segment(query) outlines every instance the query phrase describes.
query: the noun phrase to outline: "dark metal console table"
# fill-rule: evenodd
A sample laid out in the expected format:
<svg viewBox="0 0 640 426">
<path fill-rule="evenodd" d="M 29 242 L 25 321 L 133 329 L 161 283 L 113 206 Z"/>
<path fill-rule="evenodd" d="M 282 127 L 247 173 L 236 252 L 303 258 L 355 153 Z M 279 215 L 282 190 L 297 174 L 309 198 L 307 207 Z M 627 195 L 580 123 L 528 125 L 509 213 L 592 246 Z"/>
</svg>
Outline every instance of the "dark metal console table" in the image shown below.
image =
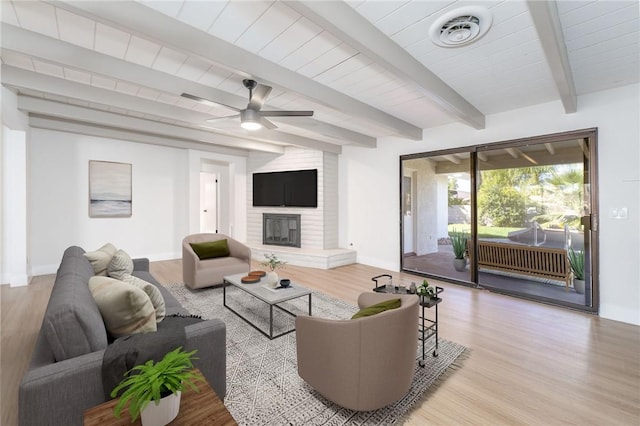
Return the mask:
<svg viewBox="0 0 640 426">
<path fill-rule="evenodd" d="M 420 301 L 421 311 L 419 317 L 420 322 L 418 340 L 422 342 L 422 357 L 419 361 L 420 368 L 425 366 L 426 352 L 426 341 L 435 335 L 435 347 L 432 353 L 433 357 L 438 357 L 438 305 L 443 299 L 437 296 L 445 290 L 442 287 L 436 286 L 436 297 L 420 296 Z M 403 286 L 392 286 L 392 276 L 388 274 L 384 274 L 371 278 L 376 284 L 373 291 L 381 293 L 400 294 L 416 294 L 410 292 L 410 290 Z M 435 306 L 435 315 L 434 320 L 426 317 L 425 308 L 429 309 Z M 378 280 L 382 278 L 388 278 L 389 284 L 385 284 L 379 285 Z"/>
</svg>

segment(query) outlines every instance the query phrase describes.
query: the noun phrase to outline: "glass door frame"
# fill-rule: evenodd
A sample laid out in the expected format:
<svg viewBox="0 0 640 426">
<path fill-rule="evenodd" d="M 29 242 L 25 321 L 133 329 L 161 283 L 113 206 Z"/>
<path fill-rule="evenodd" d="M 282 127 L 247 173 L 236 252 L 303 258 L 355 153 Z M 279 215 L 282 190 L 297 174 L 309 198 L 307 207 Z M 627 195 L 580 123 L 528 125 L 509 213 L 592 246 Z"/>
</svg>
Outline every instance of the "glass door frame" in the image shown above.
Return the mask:
<svg viewBox="0 0 640 426">
<path fill-rule="evenodd" d="M 583 212 L 582 221 L 584 226 L 585 240 L 589 242 L 590 259 L 586 258 L 590 268 L 590 285 L 586 290 L 591 297 L 590 305 L 583 306 L 558 300 L 554 304 L 593 313 L 598 313 L 600 300 L 599 289 L 599 204 L 597 150 L 597 127 L 578 130 L 530 137 L 449 149 L 404 155 L 399 157 L 399 206 L 400 242 L 399 253 L 401 271 L 426 277 L 473 287 L 478 287 L 478 267 L 475 261 L 470 263 L 470 280 L 466 281 L 417 271 L 410 269 L 405 269 L 403 260 L 404 242 L 402 190 L 403 186 L 402 180 L 404 175 L 403 162 L 407 160 L 457 154 L 470 154 L 470 166 L 471 192 L 470 196 L 471 208 L 471 237 L 470 258 L 477 259 L 477 221 L 478 157 L 484 151 L 550 143 L 572 140 L 583 140 L 587 143 L 582 144 L 585 180 L 589 184 L 584 186 L 584 201 L 588 212 Z M 518 295 L 521 297 L 544 303 L 551 303 L 546 300 L 541 300 L 536 297 L 529 297 L 525 295 Z"/>
</svg>

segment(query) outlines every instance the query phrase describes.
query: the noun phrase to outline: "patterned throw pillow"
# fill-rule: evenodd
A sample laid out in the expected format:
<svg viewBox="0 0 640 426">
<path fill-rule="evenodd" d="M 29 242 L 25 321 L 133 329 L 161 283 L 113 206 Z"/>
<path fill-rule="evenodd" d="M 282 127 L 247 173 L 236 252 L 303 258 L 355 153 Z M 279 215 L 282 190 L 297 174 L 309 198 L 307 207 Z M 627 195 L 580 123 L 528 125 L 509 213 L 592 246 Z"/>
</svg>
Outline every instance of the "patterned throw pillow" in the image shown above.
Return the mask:
<svg viewBox="0 0 640 426">
<path fill-rule="evenodd" d="M 96 251 L 88 252 L 84 253 L 84 256 L 88 259 L 92 266 L 94 270 L 95 275 L 102 276 L 107 276 L 107 268 L 110 262 L 117 251 L 116 247 L 111 244 L 112 243 L 107 243 Z"/>
<path fill-rule="evenodd" d="M 160 322 L 164 319 L 166 311 L 164 299 L 159 289 L 154 285 L 150 283 L 132 275 L 127 275 L 121 280 L 143 290 L 149 297 L 155 310 L 156 314 L 156 322 Z"/>
<path fill-rule="evenodd" d="M 141 289 L 133 285 L 109 277 L 95 276 L 90 278 L 88 285 L 103 318 L 107 330 L 114 338 L 133 334 L 157 331 L 155 312 L 153 305 L 148 295 Z"/>
<path fill-rule="evenodd" d="M 120 249 L 113 256 L 107 267 L 107 272 L 109 277 L 117 279 L 122 281 L 127 276 L 131 275 L 134 267 L 133 262 L 130 256 L 124 251 Z"/>
</svg>

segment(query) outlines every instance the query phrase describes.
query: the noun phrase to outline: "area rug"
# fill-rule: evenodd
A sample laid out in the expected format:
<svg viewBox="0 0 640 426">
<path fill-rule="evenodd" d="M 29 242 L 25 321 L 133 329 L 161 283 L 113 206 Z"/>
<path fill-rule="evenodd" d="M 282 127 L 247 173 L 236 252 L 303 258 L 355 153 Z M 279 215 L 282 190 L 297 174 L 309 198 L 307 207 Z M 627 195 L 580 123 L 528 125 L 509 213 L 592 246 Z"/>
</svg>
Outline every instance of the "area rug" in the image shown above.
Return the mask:
<svg viewBox="0 0 640 426">
<path fill-rule="evenodd" d="M 419 367 L 417 361 L 411 389 L 406 396 L 394 404 L 378 410 L 366 412 L 357 412 L 343 408 L 325 399 L 303 381 L 297 374 L 295 332 L 270 340 L 223 306 L 222 288 L 191 290 L 183 285 L 174 284 L 165 286 L 190 313 L 201 316 L 206 319 L 221 318 L 227 325 L 227 393 L 224 400 L 225 405 L 240 425 L 333 425 L 390 425 L 400 423 L 415 405 L 425 397 L 447 373 L 458 368 L 467 351 L 464 346 L 443 339 L 439 339 L 439 357 L 428 357 L 425 368 Z M 227 303 L 266 331 L 269 315 L 267 305 L 239 289 L 227 287 Z M 313 316 L 331 319 L 348 319 L 357 311 L 356 307 L 322 293 L 314 291 L 312 297 Z M 274 308 L 274 332 L 278 333 L 294 328 L 294 319 Z M 308 297 L 303 297 L 282 305 L 295 313 L 308 314 Z M 428 343 L 431 347 L 426 353 L 431 354 L 435 341 L 433 337 Z M 421 354 L 420 344 L 417 356 Z"/>
</svg>

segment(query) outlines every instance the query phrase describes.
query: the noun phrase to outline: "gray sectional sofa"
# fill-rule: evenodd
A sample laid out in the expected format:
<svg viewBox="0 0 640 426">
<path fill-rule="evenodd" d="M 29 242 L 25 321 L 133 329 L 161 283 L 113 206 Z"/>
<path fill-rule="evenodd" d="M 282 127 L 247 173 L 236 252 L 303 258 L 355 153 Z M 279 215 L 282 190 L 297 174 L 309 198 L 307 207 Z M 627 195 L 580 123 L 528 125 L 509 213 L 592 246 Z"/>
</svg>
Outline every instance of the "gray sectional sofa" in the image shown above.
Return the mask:
<svg viewBox="0 0 640 426">
<path fill-rule="evenodd" d="M 68 248 L 64 253 L 36 343 L 30 365 L 20 384 L 19 391 L 19 426 L 66 426 L 83 424 L 83 412 L 87 409 L 105 402 L 102 379 L 102 358 L 109 341 L 101 315 L 88 287 L 88 281 L 94 274 L 91 264 L 83 255 L 84 250 L 76 246 Z M 226 326 L 221 320 L 213 319 L 186 326 L 186 350 L 197 349 L 199 359 L 194 362 L 221 399 L 226 395 Z M 189 314 L 179 303 L 149 272 L 149 259 L 134 259 L 134 275 L 157 286 L 165 299 L 167 315 L 179 314 L 184 316 Z"/>
</svg>

